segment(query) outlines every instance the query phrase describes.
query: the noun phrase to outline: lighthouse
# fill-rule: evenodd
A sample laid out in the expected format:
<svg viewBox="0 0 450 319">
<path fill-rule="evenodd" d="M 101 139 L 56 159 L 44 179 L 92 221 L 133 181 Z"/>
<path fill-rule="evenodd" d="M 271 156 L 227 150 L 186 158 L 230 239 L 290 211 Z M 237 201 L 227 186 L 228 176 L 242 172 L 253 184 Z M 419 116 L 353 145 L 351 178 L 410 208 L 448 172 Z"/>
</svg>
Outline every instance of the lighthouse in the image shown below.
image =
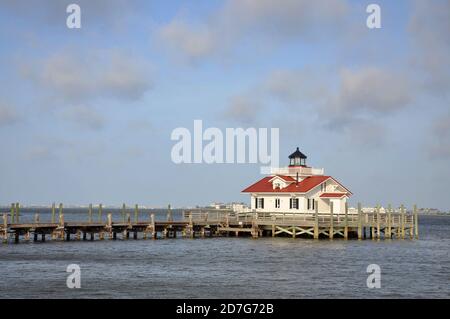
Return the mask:
<svg viewBox="0 0 450 319">
<path fill-rule="evenodd" d="M 315 168 L 307 166 L 306 162 L 307 156 L 297 147 L 295 151 L 288 156 L 289 162 L 288 166 L 279 168 L 272 169 L 271 174 L 244 189 L 242 192 L 250 195 L 251 205 L 252 210 L 257 212 L 274 213 L 287 213 L 310 214 L 316 210 L 316 204 L 318 212 L 329 212 L 331 204 L 335 214 L 339 214 L 344 213 L 347 200 L 352 194 L 350 190 L 331 176 L 325 175 L 323 168 Z"/>
</svg>

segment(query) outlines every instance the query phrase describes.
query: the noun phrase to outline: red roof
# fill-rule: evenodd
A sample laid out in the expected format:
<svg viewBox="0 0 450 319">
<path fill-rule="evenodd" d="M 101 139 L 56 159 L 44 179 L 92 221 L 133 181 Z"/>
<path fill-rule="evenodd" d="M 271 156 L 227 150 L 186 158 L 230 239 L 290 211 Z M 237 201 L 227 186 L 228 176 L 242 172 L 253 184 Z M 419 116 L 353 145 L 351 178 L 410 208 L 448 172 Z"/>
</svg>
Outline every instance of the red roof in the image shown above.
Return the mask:
<svg viewBox="0 0 450 319">
<path fill-rule="evenodd" d="M 311 190 L 325 181 L 333 177 L 327 176 L 311 176 L 306 178 L 297 184 L 298 183 L 291 183 L 286 187 L 282 189 L 273 189 L 273 186 L 271 182 L 268 182 L 275 176 L 269 176 L 264 178 L 252 185 L 242 191 L 242 192 L 247 193 L 305 193 Z M 295 181 L 295 179 L 291 178 L 292 179 Z"/>
<path fill-rule="evenodd" d="M 345 196 L 349 196 L 348 195 L 347 193 L 323 193 L 323 194 L 319 196 L 322 198 L 341 198 Z"/>
</svg>

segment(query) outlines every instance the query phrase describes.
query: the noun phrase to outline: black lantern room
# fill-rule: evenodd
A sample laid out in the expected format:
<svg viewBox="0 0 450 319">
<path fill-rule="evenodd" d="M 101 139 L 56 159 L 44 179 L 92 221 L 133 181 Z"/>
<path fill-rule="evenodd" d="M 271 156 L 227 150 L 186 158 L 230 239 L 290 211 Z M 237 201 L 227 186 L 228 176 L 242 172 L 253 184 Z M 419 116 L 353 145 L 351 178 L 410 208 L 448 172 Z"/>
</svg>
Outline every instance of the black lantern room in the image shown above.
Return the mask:
<svg viewBox="0 0 450 319">
<path fill-rule="evenodd" d="M 298 146 L 296 150 L 296 151 L 290 155 L 289 154 L 289 159 L 290 161 L 289 166 L 306 166 L 306 158 L 308 157 L 301 152 L 300 153 Z"/>
</svg>

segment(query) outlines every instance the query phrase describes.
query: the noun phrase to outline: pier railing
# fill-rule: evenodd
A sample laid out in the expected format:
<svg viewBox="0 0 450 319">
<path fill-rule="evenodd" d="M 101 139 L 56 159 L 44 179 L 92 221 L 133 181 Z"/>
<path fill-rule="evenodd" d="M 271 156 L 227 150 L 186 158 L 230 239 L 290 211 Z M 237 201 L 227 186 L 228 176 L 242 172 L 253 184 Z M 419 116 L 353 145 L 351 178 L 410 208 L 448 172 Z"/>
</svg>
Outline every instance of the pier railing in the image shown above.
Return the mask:
<svg viewBox="0 0 450 319">
<path fill-rule="evenodd" d="M 92 240 L 96 234 L 103 240 L 105 232 L 111 239 L 116 239 L 118 233 L 127 239 L 132 232 L 135 239 L 138 233 L 156 238 L 158 231 L 165 239 L 171 232 L 175 237 L 178 231 L 193 237 L 196 232 L 213 234 L 234 233 L 250 233 L 254 238 L 268 232 L 275 236 L 286 234 L 294 237 L 298 235 L 307 234 L 315 238 L 341 236 L 346 239 L 357 235 L 358 239 L 366 238 L 368 231 L 371 238 L 405 238 L 407 233 L 412 238 L 418 238 L 418 224 L 417 209 L 415 205 L 412 212 L 407 212 L 403 205 L 398 209 L 382 209 L 378 206 L 372 210 L 362 209 L 360 204 L 355 212 L 350 213 L 347 206 L 339 214 L 334 213 L 332 204 L 328 212 L 319 212 L 317 203 L 314 211 L 308 211 L 299 213 L 287 212 L 237 212 L 225 209 L 189 209 L 182 212 L 181 220 L 172 216 L 172 211 L 169 205 L 165 220 L 156 220 L 155 213 L 149 211 L 149 219 L 139 220 L 138 205 L 134 209 L 134 219 L 129 212 L 123 207 L 120 220 L 113 220 L 112 213 L 107 213 L 107 222 L 102 217 L 102 205 L 97 209 L 98 217 L 94 221 L 92 205 L 88 208 L 88 221 L 65 221 L 62 203 L 57 214 L 55 204 L 52 208 L 51 221 L 40 221 L 39 214 L 35 214 L 33 222 L 20 222 L 19 205 L 14 204 L 11 209 L 11 214 L 5 213 L 1 214 L 0 237 L 6 243 L 11 233 L 17 243 L 22 235 L 28 240 L 31 233 L 36 241 L 39 234 L 45 242 L 45 235 L 51 234 L 52 238 L 64 238 L 69 241 L 72 235 L 79 239 L 82 235 L 84 240 L 89 233 Z"/>
<path fill-rule="evenodd" d="M 217 223 L 234 222 L 251 223 L 255 221 L 260 224 L 276 222 L 289 223 L 315 222 L 324 223 L 330 223 L 332 219 L 335 224 L 339 224 L 347 222 L 350 225 L 356 225 L 360 222 L 363 224 L 374 224 L 379 222 L 383 224 L 392 223 L 393 225 L 402 223 L 411 223 L 415 220 L 413 213 L 388 211 L 384 212 L 377 212 L 377 210 L 362 212 L 359 214 L 333 214 L 331 218 L 331 213 L 325 212 L 309 213 L 291 213 L 269 212 L 255 212 L 239 213 L 228 210 L 221 210 L 195 209 L 183 211 L 182 217 L 185 221 Z"/>
</svg>

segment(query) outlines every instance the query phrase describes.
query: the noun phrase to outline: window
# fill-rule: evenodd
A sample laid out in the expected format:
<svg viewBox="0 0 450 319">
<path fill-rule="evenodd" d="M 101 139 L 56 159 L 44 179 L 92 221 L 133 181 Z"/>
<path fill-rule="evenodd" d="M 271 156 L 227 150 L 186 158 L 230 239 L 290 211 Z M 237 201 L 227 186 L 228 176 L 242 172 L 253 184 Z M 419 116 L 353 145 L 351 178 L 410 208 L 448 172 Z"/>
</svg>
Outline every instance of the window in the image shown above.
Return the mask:
<svg viewBox="0 0 450 319">
<path fill-rule="evenodd" d="M 299 209 L 299 199 L 297 198 L 290 198 L 290 209 Z"/>
<path fill-rule="evenodd" d="M 260 208 L 263 209 L 264 207 L 264 198 L 255 198 L 255 207 L 256 209 Z"/>
<path fill-rule="evenodd" d="M 281 199 L 277 198 L 275 200 L 275 208 L 280 208 L 280 200 Z"/>
<path fill-rule="evenodd" d="M 322 183 L 321 186 L 321 192 L 326 192 L 326 182 L 324 183 Z"/>
<path fill-rule="evenodd" d="M 307 202 L 307 209 L 310 210 L 315 210 L 315 200 L 313 199 L 309 199 L 308 197 Z"/>
</svg>

